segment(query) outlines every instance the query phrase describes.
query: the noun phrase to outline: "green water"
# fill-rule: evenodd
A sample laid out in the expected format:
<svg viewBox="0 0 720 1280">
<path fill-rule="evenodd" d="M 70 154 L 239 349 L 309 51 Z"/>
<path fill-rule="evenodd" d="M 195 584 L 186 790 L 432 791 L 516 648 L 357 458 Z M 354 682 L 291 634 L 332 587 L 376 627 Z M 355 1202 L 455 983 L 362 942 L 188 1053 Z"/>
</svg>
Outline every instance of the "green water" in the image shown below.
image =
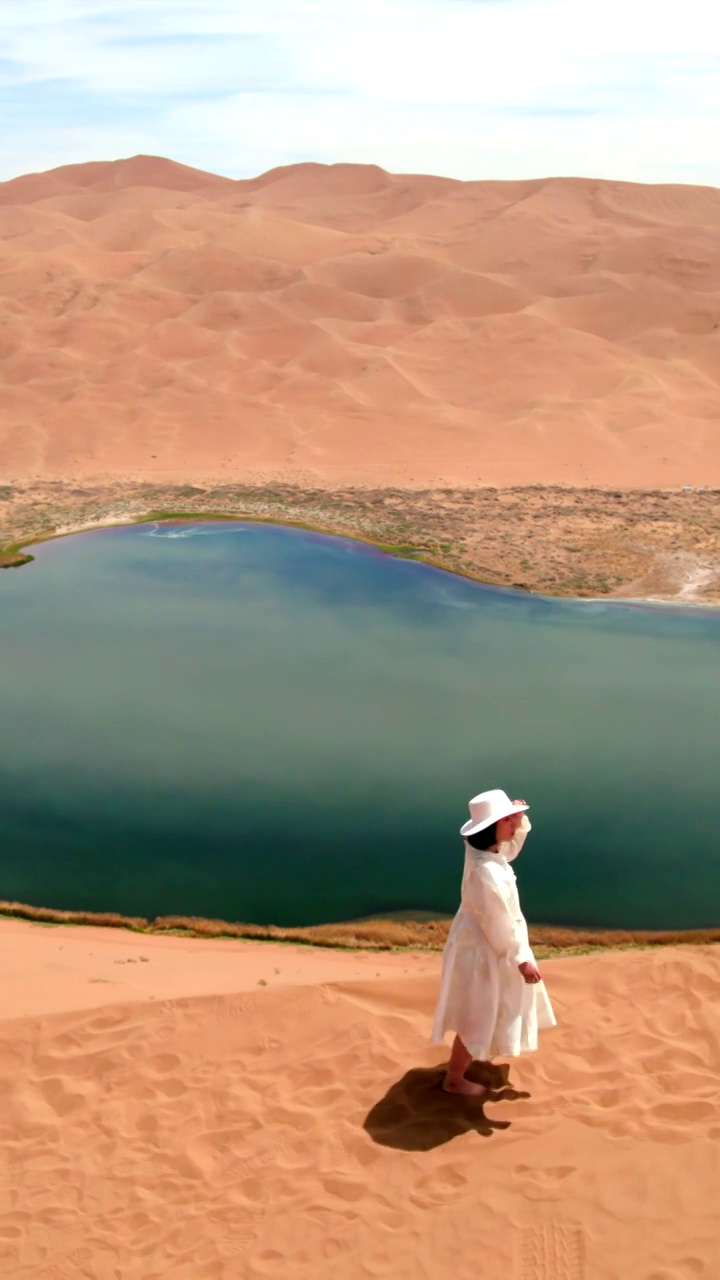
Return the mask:
<svg viewBox="0 0 720 1280">
<path fill-rule="evenodd" d="M 468 796 L 498 785 L 531 801 L 534 829 L 517 869 L 525 912 L 533 922 L 679 928 L 720 924 L 720 871 L 717 788 L 720 711 L 720 612 L 556 601 L 490 589 L 342 540 L 261 525 L 210 524 L 103 530 L 42 544 L 32 565 L 0 575 L 0 897 L 42 905 L 147 915 L 181 913 L 278 924 L 312 923 L 403 909 L 453 911 L 457 905 Z"/>
</svg>

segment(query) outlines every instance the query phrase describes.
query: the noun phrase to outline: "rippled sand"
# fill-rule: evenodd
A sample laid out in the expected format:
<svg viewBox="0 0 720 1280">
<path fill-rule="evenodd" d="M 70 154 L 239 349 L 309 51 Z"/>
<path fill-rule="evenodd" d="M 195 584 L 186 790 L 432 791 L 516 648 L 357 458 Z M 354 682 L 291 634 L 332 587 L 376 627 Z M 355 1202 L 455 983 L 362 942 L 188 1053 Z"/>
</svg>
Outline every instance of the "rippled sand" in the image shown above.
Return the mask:
<svg viewBox="0 0 720 1280">
<path fill-rule="evenodd" d="M 405 486 L 556 483 L 644 488 L 720 483 L 720 193 L 712 188 L 644 185 L 580 179 L 464 183 L 442 178 L 389 174 L 373 166 L 302 164 L 237 182 L 152 157 L 76 165 L 0 184 L 0 291 L 7 320 L 0 330 L 3 472 L 9 480 L 48 478 L 232 479 Z"/>
<path fill-rule="evenodd" d="M 720 1121 L 718 1111 L 720 949 L 704 947 L 557 959 L 542 965 L 560 1022 L 536 1055 L 492 1072 L 493 1093 L 484 1106 L 444 1094 L 439 1087 L 443 1052 L 427 1044 L 440 957 L 407 953 L 377 956 L 254 943 L 143 937 L 112 930 L 46 927 L 0 920 L 4 1019 L 0 1032 L 4 1091 L 0 1260 L 7 1280 L 90 1277 L 94 1280 L 254 1280 L 288 1274 L 299 1280 L 372 1277 L 412 1280 L 476 1275 L 497 1280 L 713 1280 L 720 1268 L 720 1240 L 713 1189 L 720 1181 Z"/>
</svg>

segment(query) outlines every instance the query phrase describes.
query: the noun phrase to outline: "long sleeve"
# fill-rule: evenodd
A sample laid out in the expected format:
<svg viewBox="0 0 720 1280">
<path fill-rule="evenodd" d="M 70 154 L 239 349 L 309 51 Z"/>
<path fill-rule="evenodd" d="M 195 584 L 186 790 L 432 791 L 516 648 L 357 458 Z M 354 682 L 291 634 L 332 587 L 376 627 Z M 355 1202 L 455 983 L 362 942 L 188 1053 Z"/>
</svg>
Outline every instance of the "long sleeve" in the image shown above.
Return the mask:
<svg viewBox="0 0 720 1280">
<path fill-rule="evenodd" d="M 530 819 L 524 813 L 520 824 L 511 840 L 506 842 L 502 846 L 502 853 L 508 862 L 514 861 L 521 852 L 527 836 L 531 829 Z"/>
<path fill-rule="evenodd" d="M 533 959 L 528 939 L 527 928 L 524 918 L 520 912 L 515 913 L 502 885 L 494 877 L 491 868 L 477 865 L 471 871 L 467 881 L 465 901 L 480 925 L 488 941 L 498 956 L 516 965 Z"/>
</svg>

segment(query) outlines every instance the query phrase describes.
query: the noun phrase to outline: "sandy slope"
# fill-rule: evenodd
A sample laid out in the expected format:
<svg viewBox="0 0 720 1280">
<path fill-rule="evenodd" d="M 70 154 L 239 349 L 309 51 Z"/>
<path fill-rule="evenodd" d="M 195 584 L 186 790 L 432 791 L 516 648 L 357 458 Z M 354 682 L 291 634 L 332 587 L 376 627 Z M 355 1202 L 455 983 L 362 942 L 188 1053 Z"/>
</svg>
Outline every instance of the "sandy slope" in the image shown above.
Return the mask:
<svg viewBox="0 0 720 1280">
<path fill-rule="evenodd" d="M 228 1280 L 288 1276 L 302 1280 L 373 1277 L 410 1280 L 476 1277 L 491 1280 L 711 1280 L 720 1274 L 720 1238 L 714 1189 L 720 1184 L 720 1119 L 718 1109 L 720 951 L 716 948 L 604 955 L 547 962 L 545 971 L 562 1025 L 546 1037 L 540 1054 L 495 1077 L 496 1091 L 485 1107 L 445 1096 L 437 1087 L 442 1052 L 426 1044 L 439 958 L 348 956 L 260 944 L 195 942 L 66 929 L 0 922 L 0 960 L 6 1009 L 16 1012 L 27 995 L 16 987 L 29 967 L 36 983 L 30 1014 L 1 1024 L 3 1148 L 0 1271 L 7 1280 Z M 118 986 L 92 981 L 114 971 Z"/>
<path fill-rule="evenodd" d="M 710 188 L 638 185 L 578 179 L 462 183 L 436 177 L 391 175 L 373 166 L 298 165 L 238 183 L 151 156 L 115 162 L 77 165 L 0 184 L 0 442 L 4 478 L 131 476 L 175 480 L 284 478 L 326 484 L 466 484 L 550 482 L 634 486 L 720 484 L 720 192 Z"/>
</svg>

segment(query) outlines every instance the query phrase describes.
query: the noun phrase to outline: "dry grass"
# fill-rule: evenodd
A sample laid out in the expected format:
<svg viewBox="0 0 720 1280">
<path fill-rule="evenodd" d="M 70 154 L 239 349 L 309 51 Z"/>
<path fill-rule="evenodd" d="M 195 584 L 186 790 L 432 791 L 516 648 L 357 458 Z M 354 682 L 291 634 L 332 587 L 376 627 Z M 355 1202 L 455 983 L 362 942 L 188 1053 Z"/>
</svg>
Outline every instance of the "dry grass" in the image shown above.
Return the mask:
<svg viewBox="0 0 720 1280">
<path fill-rule="evenodd" d="M 291 928 L 248 924 L 188 916 L 130 917 L 111 912 L 65 911 L 0 900 L 0 915 L 39 923 L 104 926 L 155 934 L 179 934 L 201 938 L 223 937 L 287 942 L 333 948 L 373 950 L 417 949 L 439 951 L 444 945 L 451 922 L 450 918 L 413 920 L 383 918 Z M 574 929 L 556 926 L 541 926 L 530 929 L 532 943 L 540 955 L 623 948 L 690 944 L 703 945 L 720 943 L 720 928 L 679 931 L 602 930 Z"/>
<path fill-rule="evenodd" d="M 62 531 L 147 518 L 201 518 L 213 515 L 291 524 L 363 539 L 398 554 L 408 555 L 491 584 L 563 596 L 626 596 L 694 599 L 699 602 L 720 601 L 720 491 L 632 491 L 530 486 L 506 489 L 349 489 L 328 491 L 285 485 L 196 487 L 192 485 L 106 484 L 83 489 L 62 481 L 0 488 L 0 546 L 14 563 L 20 547 Z"/>
</svg>

